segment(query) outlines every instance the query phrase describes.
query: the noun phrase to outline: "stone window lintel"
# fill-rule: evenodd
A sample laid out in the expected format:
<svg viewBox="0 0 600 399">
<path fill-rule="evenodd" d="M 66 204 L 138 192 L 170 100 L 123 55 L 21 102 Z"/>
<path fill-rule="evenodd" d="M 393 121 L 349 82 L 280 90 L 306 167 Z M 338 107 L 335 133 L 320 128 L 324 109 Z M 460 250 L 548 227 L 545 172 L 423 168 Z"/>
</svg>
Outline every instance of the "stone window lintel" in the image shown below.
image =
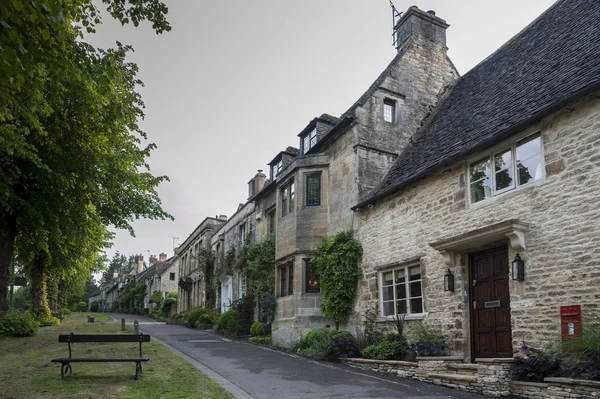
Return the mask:
<svg viewBox="0 0 600 399">
<path fill-rule="evenodd" d="M 528 224 L 515 219 L 509 220 L 497 223 L 446 239 L 431 243 L 429 245 L 441 253 L 444 259 L 444 263 L 450 267 L 455 266 L 455 254 L 477 248 L 493 242 L 508 238 L 510 243 L 511 248 L 515 251 L 525 251 L 526 247 L 525 238 L 525 232 L 530 229 Z"/>
</svg>

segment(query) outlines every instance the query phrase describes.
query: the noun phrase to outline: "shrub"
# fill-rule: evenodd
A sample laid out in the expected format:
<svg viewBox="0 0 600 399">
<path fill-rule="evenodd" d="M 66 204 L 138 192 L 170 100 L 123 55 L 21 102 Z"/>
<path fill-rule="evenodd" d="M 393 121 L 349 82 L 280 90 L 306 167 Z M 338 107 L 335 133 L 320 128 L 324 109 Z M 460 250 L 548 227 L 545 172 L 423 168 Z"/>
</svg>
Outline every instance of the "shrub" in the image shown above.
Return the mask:
<svg viewBox="0 0 600 399">
<path fill-rule="evenodd" d="M 270 345 L 272 341 L 270 336 L 254 336 L 256 337 L 251 337 L 249 338 L 249 342 L 263 344 Z"/>
<path fill-rule="evenodd" d="M 301 352 L 314 358 L 321 359 L 334 360 L 341 357 L 354 357 L 359 354 L 355 339 L 348 331 L 340 330 L 323 330 L 319 329 L 310 331 L 307 335 L 300 340 L 296 347 L 296 351 Z"/>
<path fill-rule="evenodd" d="M 260 322 L 254 322 L 250 328 L 250 334 L 253 336 L 257 337 L 261 337 L 267 335 L 266 332 L 266 328 L 264 323 Z"/>
<path fill-rule="evenodd" d="M 416 340 L 410 347 L 410 349 L 415 356 L 443 356 L 448 355 L 448 346 L 445 342 L 445 338 L 440 327 L 428 325 L 429 324 L 420 323 L 415 326 L 414 333 Z"/>
<path fill-rule="evenodd" d="M 222 314 L 217 321 L 216 325 L 218 330 L 222 332 L 226 335 L 234 335 L 239 336 L 248 333 L 249 328 L 247 323 L 244 319 L 242 315 L 238 311 L 234 309 L 230 309 Z"/>
<path fill-rule="evenodd" d="M 202 308 L 197 308 L 188 313 L 185 322 L 185 327 L 204 329 L 209 329 L 213 327 L 217 319 L 217 315 L 216 311 L 208 308 L 200 307 Z"/>
<path fill-rule="evenodd" d="M 83 312 L 87 310 L 87 303 L 82 301 L 80 302 L 79 302 L 78 306 L 78 310 L 81 312 Z"/>
<path fill-rule="evenodd" d="M 423 341 L 427 342 L 431 344 L 440 344 L 445 342 L 445 338 L 441 328 L 436 326 L 432 326 L 424 323 L 420 323 L 415 325 L 414 331 L 414 335 L 417 341 Z"/>
<path fill-rule="evenodd" d="M 91 304 L 90 308 L 91 312 L 98 312 L 99 308 L 99 302 L 97 301 L 93 301 Z"/>
<path fill-rule="evenodd" d="M 544 378 L 556 375 L 561 364 L 560 352 L 549 349 L 545 351 L 526 346 L 522 346 L 522 356 L 516 356 L 511 368 L 517 380 L 521 381 L 536 382 L 543 382 Z"/>
<path fill-rule="evenodd" d="M 62 314 L 64 316 L 68 315 L 72 312 L 71 311 L 70 309 L 65 307 L 66 308 L 62 308 L 58 310 L 58 313 Z"/>
<path fill-rule="evenodd" d="M 15 337 L 24 337 L 33 336 L 37 331 L 40 325 L 34 316 L 27 312 L 12 312 L 5 315 L 0 321 L 0 335 Z"/>
<path fill-rule="evenodd" d="M 353 358 L 360 357 L 360 353 L 357 346 L 356 340 L 350 334 L 350 337 L 343 335 L 341 335 L 331 339 L 330 343 L 327 349 L 327 358 L 333 360 L 340 358 Z"/>
<path fill-rule="evenodd" d="M 406 356 L 408 346 L 405 338 L 398 334 L 389 334 L 386 338 L 378 344 L 367 346 L 362 352 L 362 356 L 369 359 L 382 360 L 403 360 Z"/>
</svg>

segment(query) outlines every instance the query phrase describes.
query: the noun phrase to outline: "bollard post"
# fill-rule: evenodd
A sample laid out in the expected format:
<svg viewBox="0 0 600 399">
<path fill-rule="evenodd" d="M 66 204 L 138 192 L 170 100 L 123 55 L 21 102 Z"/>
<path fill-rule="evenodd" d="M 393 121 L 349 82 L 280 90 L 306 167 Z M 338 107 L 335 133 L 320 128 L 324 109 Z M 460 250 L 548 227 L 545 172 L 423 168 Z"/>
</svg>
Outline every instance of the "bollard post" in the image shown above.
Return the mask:
<svg viewBox="0 0 600 399">
<path fill-rule="evenodd" d="M 121 331 L 125 331 L 125 318 L 122 318 L 121 323 Z"/>
<path fill-rule="evenodd" d="M 139 323 L 136 319 L 134 322 L 134 330 L 135 334 L 139 334 L 140 333 L 139 330 Z"/>
</svg>

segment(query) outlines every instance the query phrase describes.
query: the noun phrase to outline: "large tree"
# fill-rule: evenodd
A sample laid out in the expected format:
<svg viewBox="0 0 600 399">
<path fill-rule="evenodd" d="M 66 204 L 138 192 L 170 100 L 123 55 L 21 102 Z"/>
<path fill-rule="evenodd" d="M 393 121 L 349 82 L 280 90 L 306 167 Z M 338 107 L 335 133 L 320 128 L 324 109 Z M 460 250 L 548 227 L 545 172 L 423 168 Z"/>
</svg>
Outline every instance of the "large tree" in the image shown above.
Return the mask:
<svg viewBox="0 0 600 399">
<path fill-rule="evenodd" d="M 7 291 L 10 266 L 15 247 L 33 282 L 34 308 L 45 308 L 45 281 L 50 278 L 68 280 L 91 272 L 99 250 L 106 246 L 109 239 L 108 226 L 127 229 L 133 234 L 131 223 L 136 217 L 165 218 L 171 216 L 162 210 L 156 188 L 167 177 L 151 175 L 146 161 L 155 144 L 142 144 L 146 137 L 137 124 L 143 116 L 143 103 L 135 88 L 142 83 L 136 78 L 137 67 L 125 60 L 129 47 L 118 44 L 115 49 L 99 50 L 84 42 L 82 30 L 93 33 L 95 24 L 100 22 L 98 11 L 91 0 L 9 0 L 0 2 L 0 157 L 0 311 L 8 308 Z M 110 14 L 124 24 L 130 22 L 137 26 L 144 19 L 150 20 L 157 34 L 171 29 L 165 18 L 167 8 L 160 0 L 102 0 Z"/>
</svg>

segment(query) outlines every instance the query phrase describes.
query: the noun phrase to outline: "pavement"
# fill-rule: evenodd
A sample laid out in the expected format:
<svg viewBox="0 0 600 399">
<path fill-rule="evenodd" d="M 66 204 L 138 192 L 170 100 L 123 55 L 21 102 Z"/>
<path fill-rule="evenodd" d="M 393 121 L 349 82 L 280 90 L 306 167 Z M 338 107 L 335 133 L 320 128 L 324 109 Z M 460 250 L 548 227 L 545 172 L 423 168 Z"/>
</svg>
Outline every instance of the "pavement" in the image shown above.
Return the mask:
<svg viewBox="0 0 600 399">
<path fill-rule="evenodd" d="M 482 396 L 451 389 L 418 381 L 361 370 L 337 363 L 316 361 L 292 354 L 262 346 L 251 344 L 245 341 L 225 338 L 213 332 L 187 328 L 177 325 L 169 325 L 140 316 L 108 313 L 118 321 L 125 317 L 127 325 L 133 325 L 133 320 L 138 320 L 142 332 L 149 334 L 152 338 L 183 358 L 239 399 L 254 399 L 353 398 L 417 398 L 421 399 L 440 398 L 478 398 Z"/>
</svg>

